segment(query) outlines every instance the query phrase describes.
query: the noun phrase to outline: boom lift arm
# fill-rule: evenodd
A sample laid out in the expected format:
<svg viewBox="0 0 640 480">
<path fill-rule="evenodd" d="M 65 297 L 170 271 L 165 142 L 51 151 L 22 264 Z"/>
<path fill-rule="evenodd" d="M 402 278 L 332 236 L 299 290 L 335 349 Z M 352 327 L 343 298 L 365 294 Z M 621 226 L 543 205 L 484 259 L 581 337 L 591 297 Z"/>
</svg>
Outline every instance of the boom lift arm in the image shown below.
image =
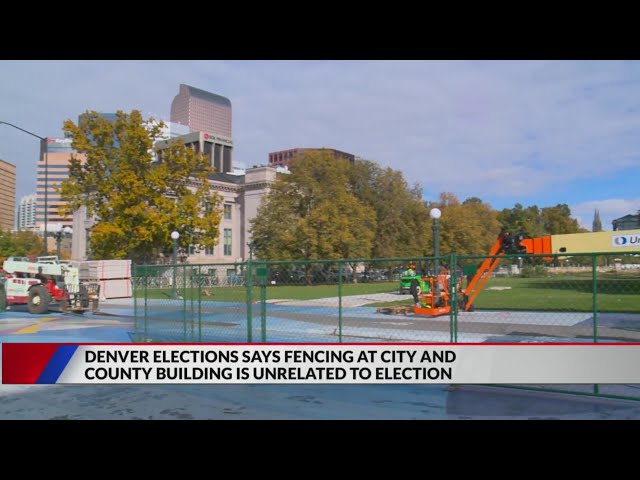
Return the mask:
<svg viewBox="0 0 640 480">
<path fill-rule="evenodd" d="M 520 233 L 516 234 L 511 234 L 508 232 L 501 233 L 489 252 L 489 256 L 484 260 L 476 273 L 468 283 L 466 287 L 462 292 L 462 308 L 466 311 L 473 311 L 474 307 L 473 302 L 483 287 L 506 253 L 527 253 L 527 248 L 523 245 L 524 239 L 524 235 Z"/>
</svg>

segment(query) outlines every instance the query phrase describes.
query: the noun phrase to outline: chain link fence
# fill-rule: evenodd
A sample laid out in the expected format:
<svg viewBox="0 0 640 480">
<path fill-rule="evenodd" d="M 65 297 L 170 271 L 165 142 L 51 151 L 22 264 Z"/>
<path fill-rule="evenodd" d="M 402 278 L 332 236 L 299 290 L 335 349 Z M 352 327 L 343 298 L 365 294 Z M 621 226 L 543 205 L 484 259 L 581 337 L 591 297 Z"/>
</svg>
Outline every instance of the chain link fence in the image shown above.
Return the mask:
<svg viewBox="0 0 640 480">
<path fill-rule="evenodd" d="M 141 342 L 312 342 L 316 343 L 353 342 L 402 342 L 503 343 L 562 342 L 580 343 L 640 341 L 640 252 L 623 254 L 523 255 L 503 255 L 499 257 L 450 255 L 441 257 L 308 261 L 253 261 L 231 264 L 138 266 L 134 268 L 135 338 Z M 640 399 L 640 385 L 561 385 L 524 387 Z"/>
</svg>

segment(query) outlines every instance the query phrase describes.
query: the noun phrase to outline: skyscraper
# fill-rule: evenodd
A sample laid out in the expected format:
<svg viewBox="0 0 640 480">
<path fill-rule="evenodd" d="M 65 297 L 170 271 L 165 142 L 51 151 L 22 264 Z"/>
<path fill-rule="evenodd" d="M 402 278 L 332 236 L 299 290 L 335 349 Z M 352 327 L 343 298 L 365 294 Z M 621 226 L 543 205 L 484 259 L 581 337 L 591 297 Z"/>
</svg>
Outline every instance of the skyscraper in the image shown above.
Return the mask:
<svg viewBox="0 0 640 480">
<path fill-rule="evenodd" d="M 36 225 L 36 194 L 34 193 L 22 197 L 18 206 L 16 224 L 17 230 L 24 230 L 33 229 Z"/>
<path fill-rule="evenodd" d="M 192 132 L 201 132 L 218 135 L 232 139 L 232 109 L 230 100 L 225 97 L 196 88 L 182 83 L 179 88 L 179 92 L 173 100 L 171 107 L 170 121 L 189 126 Z"/>
<path fill-rule="evenodd" d="M 47 137 L 47 162 L 38 162 L 37 175 L 37 196 L 36 225 L 44 227 L 45 195 L 45 189 L 47 200 L 46 204 L 47 212 L 47 224 L 51 227 L 52 225 L 71 226 L 72 218 L 69 216 L 65 217 L 60 215 L 59 211 L 59 207 L 66 203 L 61 198 L 56 189 L 69 175 L 69 162 L 74 151 L 71 147 L 72 140 L 69 138 L 57 138 Z"/>
<path fill-rule="evenodd" d="M 16 166 L 0 159 L 0 229 L 4 231 L 9 231 L 14 228 L 14 223 L 16 191 Z"/>
</svg>

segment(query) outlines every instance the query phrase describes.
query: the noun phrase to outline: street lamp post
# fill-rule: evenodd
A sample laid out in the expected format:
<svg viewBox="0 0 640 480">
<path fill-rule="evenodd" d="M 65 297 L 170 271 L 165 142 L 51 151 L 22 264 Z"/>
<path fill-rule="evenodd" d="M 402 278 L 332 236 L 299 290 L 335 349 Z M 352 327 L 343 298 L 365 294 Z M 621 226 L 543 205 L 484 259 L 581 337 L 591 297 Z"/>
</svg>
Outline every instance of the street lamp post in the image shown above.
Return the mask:
<svg viewBox="0 0 640 480">
<path fill-rule="evenodd" d="M 47 143 L 47 139 L 27 130 L 7 122 L 0 121 L 0 124 L 8 125 L 32 136 L 40 139 L 40 145 L 41 153 L 45 161 L 45 183 L 44 188 L 45 192 L 44 201 L 44 230 L 43 234 L 44 238 L 44 244 L 43 255 L 47 257 L 48 253 L 47 243 L 48 231 L 47 227 L 48 221 L 48 166 Z"/>
<path fill-rule="evenodd" d="M 172 295 L 173 299 L 178 299 L 177 290 L 176 277 L 177 271 L 176 273 L 177 267 L 177 258 L 178 240 L 180 236 L 179 232 L 174 231 L 170 234 L 173 241 L 173 280 L 172 284 L 173 290 Z"/>
<path fill-rule="evenodd" d="M 432 223 L 434 243 L 434 265 L 435 275 L 437 279 L 439 272 L 439 229 L 438 220 L 441 216 L 441 210 L 437 208 L 430 209 L 430 216 L 432 219 Z"/>
<path fill-rule="evenodd" d="M 61 257 L 61 242 L 63 237 L 72 233 L 72 229 L 70 227 L 66 226 L 63 228 L 59 225 L 54 234 L 54 237 L 56 241 L 56 246 L 57 258 L 60 259 Z"/>
</svg>

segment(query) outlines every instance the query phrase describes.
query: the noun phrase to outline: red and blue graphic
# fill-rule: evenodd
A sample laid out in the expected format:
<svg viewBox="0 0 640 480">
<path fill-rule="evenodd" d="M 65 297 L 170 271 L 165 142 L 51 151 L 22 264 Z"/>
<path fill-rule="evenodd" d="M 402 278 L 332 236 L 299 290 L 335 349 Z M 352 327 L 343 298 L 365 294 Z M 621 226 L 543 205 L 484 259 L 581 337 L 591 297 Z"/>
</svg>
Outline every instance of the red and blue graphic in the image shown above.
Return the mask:
<svg viewBox="0 0 640 480">
<path fill-rule="evenodd" d="M 2 383 L 7 384 L 55 384 L 77 349 L 79 345 L 50 344 L 42 343 L 4 343 L 2 347 Z"/>
</svg>

